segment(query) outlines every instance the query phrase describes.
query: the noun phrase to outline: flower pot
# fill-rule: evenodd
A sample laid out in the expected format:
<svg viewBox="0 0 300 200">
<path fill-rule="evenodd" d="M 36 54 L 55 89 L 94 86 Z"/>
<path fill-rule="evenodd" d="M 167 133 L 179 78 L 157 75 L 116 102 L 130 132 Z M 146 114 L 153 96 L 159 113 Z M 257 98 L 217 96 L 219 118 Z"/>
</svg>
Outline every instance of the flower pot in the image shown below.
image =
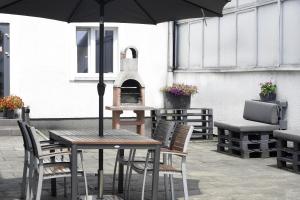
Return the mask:
<svg viewBox="0 0 300 200">
<path fill-rule="evenodd" d="M 14 119 L 16 115 L 15 110 L 5 110 L 5 117 L 9 119 Z"/>
<path fill-rule="evenodd" d="M 276 93 L 270 93 L 266 95 L 260 94 L 260 97 L 261 101 L 268 102 L 277 100 L 276 99 Z"/>
<path fill-rule="evenodd" d="M 190 108 L 191 96 L 189 95 L 183 95 L 177 96 L 170 93 L 164 93 L 164 103 L 165 108 L 182 109 Z"/>
<path fill-rule="evenodd" d="M 0 118 L 3 118 L 4 116 L 4 111 L 0 111 Z"/>
</svg>

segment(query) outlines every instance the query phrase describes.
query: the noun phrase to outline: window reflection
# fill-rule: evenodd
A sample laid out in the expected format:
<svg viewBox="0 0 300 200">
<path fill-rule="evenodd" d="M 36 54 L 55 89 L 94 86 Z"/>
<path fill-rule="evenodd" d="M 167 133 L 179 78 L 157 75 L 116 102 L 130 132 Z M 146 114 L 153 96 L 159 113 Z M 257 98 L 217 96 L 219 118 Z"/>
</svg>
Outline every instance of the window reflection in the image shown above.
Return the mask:
<svg viewBox="0 0 300 200">
<path fill-rule="evenodd" d="M 77 30 L 76 34 L 77 46 L 77 72 L 80 73 L 88 73 L 88 44 L 89 34 L 88 30 Z"/>
</svg>

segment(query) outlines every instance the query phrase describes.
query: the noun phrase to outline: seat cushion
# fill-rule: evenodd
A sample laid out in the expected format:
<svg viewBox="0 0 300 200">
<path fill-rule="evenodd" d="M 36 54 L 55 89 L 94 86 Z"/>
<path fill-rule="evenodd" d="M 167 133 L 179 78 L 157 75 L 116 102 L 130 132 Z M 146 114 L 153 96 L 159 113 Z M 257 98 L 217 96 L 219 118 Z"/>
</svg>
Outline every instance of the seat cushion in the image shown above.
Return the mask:
<svg viewBox="0 0 300 200">
<path fill-rule="evenodd" d="M 252 121 L 248 120 L 237 120 L 239 121 L 223 122 L 219 122 L 215 121 L 214 124 L 216 127 L 229 130 L 231 131 L 240 132 L 262 132 L 278 130 L 280 128 L 279 125 L 275 125 L 257 122 Z"/>
<path fill-rule="evenodd" d="M 287 140 L 298 142 L 300 142 L 300 130 L 277 130 L 275 131 L 274 132 L 274 137 L 279 138 L 281 138 Z"/>
<path fill-rule="evenodd" d="M 259 122 L 270 124 L 274 124 L 274 125 L 279 123 L 279 107 L 278 105 L 273 103 L 269 103 L 257 101 L 245 101 L 244 111 L 243 116 L 243 118 L 249 120 Z"/>
</svg>

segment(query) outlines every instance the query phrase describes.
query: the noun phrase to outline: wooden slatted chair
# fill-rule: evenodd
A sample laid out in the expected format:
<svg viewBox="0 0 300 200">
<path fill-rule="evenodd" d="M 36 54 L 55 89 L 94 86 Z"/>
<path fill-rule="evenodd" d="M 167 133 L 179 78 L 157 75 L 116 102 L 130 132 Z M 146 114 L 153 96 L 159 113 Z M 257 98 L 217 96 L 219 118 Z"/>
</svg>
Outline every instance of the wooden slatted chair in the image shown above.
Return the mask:
<svg viewBox="0 0 300 200">
<path fill-rule="evenodd" d="M 33 153 L 33 149 L 28 132 L 25 125 L 29 123 L 25 122 L 24 122 L 20 120 L 17 121 L 23 139 L 24 153 L 24 161 L 23 174 L 21 192 L 21 199 L 28 199 L 30 195 L 29 192 L 31 190 L 29 187 L 29 175 L 30 161 L 34 161 Z M 44 140 L 39 140 L 41 147 L 42 151 L 45 152 L 55 151 L 57 152 L 62 151 L 64 154 L 64 152 L 70 150 L 64 145 L 56 142 L 50 141 L 48 137 L 43 133 L 37 129 L 35 129 L 35 130 L 39 137 Z M 55 157 L 55 162 L 60 162 L 66 160 L 66 159 L 65 155 L 64 157 L 63 155 L 59 157 Z M 82 150 L 78 150 L 78 153 L 81 159 L 80 161 L 83 169 L 83 154 Z M 44 163 L 50 163 L 52 159 L 48 158 L 44 158 Z M 66 195 L 66 186 L 65 186 L 64 195 L 65 197 Z M 64 178 L 65 185 L 66 185 L 66 178 Z M 68 154 L 67 158 L 69 158 Z"/>
<path fill-rule="evenodd" d="M 176 123 L 171 121 L 161 120 L 160 120 L 154 132 L 151 136 L 151 138 L 162 142 L 162 147 L 164 148 L 168 148 L 170 144 L 170 138 L 172 134 L 174 131 Z M 114 194 L 115 192 L 115 181 L 117 165 L 120 164 L 126 165 L 128 166 L 129 164 L 129 160 L 128 158 L 132 156 L 133 152 L 132 149 L 129 153 L 129 156 L 127 157 L 123 157 L 123 159 L 120 155 L 120 151 L 118 150 L 116 158 L 115 163 L 113 178 L 113 185 L 112 190 Z M 126 174 L 125 183 L 125 187 L 127 184 L 127 180 L 129 172 L 129 167 L 127 167 Z M 137 161 L 137 159 L 144 162 L 145 162 L 146 158 L 144 157 L 140 158 L 136 158 Z"/>
<path fill-rule="evenodd" d="M 21 195 L 21 199 L 28 199 L 30 194 L 29 193 L 29 173 L 30 163 L 33 159 L 33 148 L 30 140 L 29 135 L 25 126 L 26 123 L 19 120 L 17 122 L 22 136 L 24 149 L 24 160 L 23 173 L 22 182 Z M 40 143 L 42 151 L 44 151 L 48 152 L 51 150 L 61 151 L 67 148 L 64 145 L 56 143 L 52 144 L 50 142 L 48 139 L 43 137 L 45 140 L 40 141 Z M 61 158 L 56 158 L 57 160 L 56 159 L 57 162 L 61 161 Z M 44 160 L 46 161 L 44 162 L 50 162 L 50 158 L 48 161 Z"/>
<path fill-rule="evenodd" d="M 178 174 L 182 175 L 184 191 L 184 200 L 188 200 L 188 192 L 186 172 L 186 165 L 187 149 L 193 130 L 193 126 L 182 125 L 178 124 L 176 127 L 171 140 L 170 149 L 162 148 L 161 151 L 162 155 L 166 155 L 168 159 L 164 159 L 164 163 L 161 162 L 159 172 L 160 174 L 164 175 L 166 194 L 167 196 L 167 176 L 169 176 L 170 186 L 171 184 L 171 190 L 172 200 L 175 200 L 174 192 L 173 175 Z M 142 191 L 142 195 L 141 199 L 144 200 L 144 194 L 146 179 L 147 174 L 153 172 L 153 163 L 150 158 L 150 152 L 147 153 L 146 160 L 145 162 L 135 161 L 135 151 L 132 155 L 130 165 L 131 166 L 129 174 L 129 182 L 128 187 L 130 192 L 130 181 L 133 170 L 138 173 L 144 175 L 143 180 Z M 181 158 L 181 167 L 178 167 L 173 164 L 173 156 Z"/>
<path fill-rule="evenodd" d="M 33 126 L 25 125 L 31 143 L 32 149 L 32 160 L 30 160 L 29 175 L 29 188 L 35 187 L 37 192 L 29 192 L 30 199 L 33 194 L 33 199 L 37 200 L 41 200 L 42 184 L 43 180 L 48 179 L 66 177 L 71 177 L 71 165 L 70 161 L 66 161 L 62 160 L 58 163 L 55 158 L 55 160 L 51 160 L 51 162 L 48 162 L 50 158 L 55 157 L 60 157 L 64 155 L 68 156 L 72 155 L 69 149 L 65 148 L 58 151 L 50 152 L 51 148 L 47 149 L 47 152 L 41 145 L 37 137 L 36 129 Z M 88 189 L 85 171 L 83 170 L 83 159 L 82 154 L 80 154 L 81 160 L 81 167 L 82 169 L 78 170 L 78 174 L 84 177 L 86 198 L 88 197 Z M 37 176 L 37 180 L 33 180 L 36 178 Z"/>
</svg>

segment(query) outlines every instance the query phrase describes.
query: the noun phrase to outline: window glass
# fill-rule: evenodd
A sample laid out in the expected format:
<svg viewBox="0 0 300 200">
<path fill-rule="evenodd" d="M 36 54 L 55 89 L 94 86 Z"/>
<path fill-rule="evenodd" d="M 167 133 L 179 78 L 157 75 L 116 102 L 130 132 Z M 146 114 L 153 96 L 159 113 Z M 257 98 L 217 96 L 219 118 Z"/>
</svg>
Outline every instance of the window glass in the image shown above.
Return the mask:
<svg viewBox="0 0 300 200">
<path fill-rule="evenodd" d="M 177 49 L 177 63 L 179 68 L 187 68 L 188 66 L 189 44 L 189 29 L 188 31 L 189 25 L 187 24 L 178 24 L 177 29 L 178 34 Z"/>
<path fill-rule="evenodd" d="M 113 72 L 113 35 L 114 35 L 112 30 L 107 30 L 105 31 L 104 42 L 104 73 L 108 73 Z M 99 73 L 99 32 L 97 29 L 96 34 L 96 43 L 95 47 L 96 57 L 96 72 Z"/>
<path fill-rule="evenodd" d="M 190 67 L 195 68 L 199 68 L 201 65 L 202 67 L 202 49 L 203 43 L 202 39 L 203 35 L 202 28 L 202 21 L 197 21 L 199 22 L 191 23 L 190 26 L 190 49 L 189 56 L 190 62 Z"/>
<path fill-rule="evenodd" d="M 77 49 L 77 73 L 88 73 L 88 49 L 89 31 L 87 30 L 81 29 L 76 31 Z"/>
</svg>

